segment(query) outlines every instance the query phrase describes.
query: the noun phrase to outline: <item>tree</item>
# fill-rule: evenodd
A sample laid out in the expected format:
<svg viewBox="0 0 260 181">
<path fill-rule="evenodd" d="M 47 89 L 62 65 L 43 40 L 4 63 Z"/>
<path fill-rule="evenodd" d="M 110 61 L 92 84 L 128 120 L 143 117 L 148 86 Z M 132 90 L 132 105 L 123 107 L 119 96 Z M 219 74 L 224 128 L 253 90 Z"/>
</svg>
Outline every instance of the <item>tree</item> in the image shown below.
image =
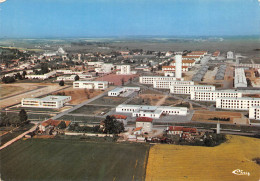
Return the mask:
<svg viewBox="0 0 260 181">
<path fill-rule="evenodd" d="M 80 78 L 77 74 L 74 79 L 76 81 L 78 81 Z"/>
<path fill-rule="evenodd" d="M 123 77 L 121 80 L 121 85 L 124 86 L 125 81 Z"/>
<path fill-rule="evenodd" d="M 114 117 L 109 116 L 108 115 L 104 121 L 104 133 L 111 134 L 118 134 L 124 131 L 124 126 L 122 122 L 117 121 Z"/>
<path fill-rule="evenodd" d="M 21 123 L 25 123 L 27 121 L 28 117 L 26 111 L 23 109 L 21 109 L 18 116 L 19 116 L 20 121 Z"/>
<path fill-rule="evenodd" d="M 10 124 L 10 120 L 8 116 L 3 112 L 2 111 L 0 118 L 0 126 L 5 126 L 6 127 Z"/>
<path fill-rule="evenodd" d="M 3 77 L 2 80 L 3 83 L 11 83 L 15 82 L 15 78 L 14 77 L 6 76 L 7 77 Z"/>
<path fill-rule="evenodd" d="M 59 83 L 60 86 L 64 86 L 64 84 L 65 84 L 63 80 L 62 79 Z"/>
<path fill-rule="evenodd" d="M 129 80 L 131 84 L 133 79 L 132 78 L 132 76 Z"/>
<path fill-rule="evenodd" d="M 66 123 L 63 121 L 62 120 L 58 126 L 59 129 L 65 129 L 66 127 Z"/>
<path fill-rule="evenodd" d="M 28 73 L 24 70 L 22 74 L 22 75 L 24 79 L 25 77 L 27 74 Z"/>
</svg>

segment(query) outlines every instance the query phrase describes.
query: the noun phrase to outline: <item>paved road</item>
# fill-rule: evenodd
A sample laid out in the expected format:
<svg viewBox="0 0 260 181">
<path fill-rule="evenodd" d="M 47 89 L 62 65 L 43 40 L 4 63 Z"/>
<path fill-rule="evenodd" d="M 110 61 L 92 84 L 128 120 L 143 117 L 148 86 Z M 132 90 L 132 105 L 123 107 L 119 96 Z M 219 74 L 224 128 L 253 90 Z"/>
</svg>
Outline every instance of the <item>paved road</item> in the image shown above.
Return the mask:
<svg viewBox="0 0 260 181">
<path fill-rule="evenodd" d="M 31 129 L 25 132 L 13 139 L 9 141 L 0 147 L 0 151 L 1 150 L 5 148 L 15 142 L 22 138 L 27 134 L 30 132 L 32 132 L 36 129 L 37 125 L 34 125 Z"/>
</svg>

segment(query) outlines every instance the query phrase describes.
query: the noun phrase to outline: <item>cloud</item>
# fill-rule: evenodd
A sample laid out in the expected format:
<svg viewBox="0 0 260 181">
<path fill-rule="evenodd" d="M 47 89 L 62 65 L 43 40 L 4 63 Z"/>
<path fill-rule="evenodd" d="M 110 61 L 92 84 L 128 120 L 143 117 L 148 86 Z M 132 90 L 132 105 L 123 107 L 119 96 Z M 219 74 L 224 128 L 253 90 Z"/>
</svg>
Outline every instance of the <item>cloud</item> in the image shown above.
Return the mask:
<svg viewBox="0 0 260 181">
<path fill-rule="evenodd" d="M 0 3 L 2 3 L 6 1 L 7 0 L 0 0 Z"/>
</svg>

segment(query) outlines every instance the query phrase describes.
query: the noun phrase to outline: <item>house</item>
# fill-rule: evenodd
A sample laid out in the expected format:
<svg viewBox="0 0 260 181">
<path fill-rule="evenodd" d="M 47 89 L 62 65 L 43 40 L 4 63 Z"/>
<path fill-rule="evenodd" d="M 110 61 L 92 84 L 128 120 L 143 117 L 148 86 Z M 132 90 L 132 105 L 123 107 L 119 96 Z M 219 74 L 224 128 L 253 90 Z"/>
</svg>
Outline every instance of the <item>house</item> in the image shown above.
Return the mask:
<svg viewBox="0 0 260 181">
<path fill-rule="evenodd" d="M 152 125 L 153 120 L 152 118 L 146 117 L 138 117 L 136 120 L 136 128 L 142 127 L 142 131 L 145 132 L 151 132 L 153 127 L 153 123 Z"/>
<path fill-rule="evenodd" d="M 45 129 L 52 127 L 50 128 L 54 128 L 58 126 L 62 121 L 63 120 L 57 120 L 49 119 L 43 122 L 39 125 L 39 131 L 44 132 L 47 130 Z M 67 128 L 70 124 L 72 122 L 70 121 L 64 121 L 66 125 Z"/>
<path fill-rule="evenodd" d="M 183 132 L 183 127 L 181 126 L 170 126 L 168 127 L 167 128 L 167 133 L 171 135 L 180 135 L 180 137 Z"/>
<path fill-rule="evenodd" d="M 143 127 L 142 129 L 142 127 L 138 127 L 134 129 L 133 132 L 134 135 L 141 135 Z"/>
<path fill-rule="evenodd" d="M 127 124 L 127 116 L 123 115 L 111 115 L 111 117 L 113 117 L 118 121 L 123 123 L 125 127 Z"/>
</svg>

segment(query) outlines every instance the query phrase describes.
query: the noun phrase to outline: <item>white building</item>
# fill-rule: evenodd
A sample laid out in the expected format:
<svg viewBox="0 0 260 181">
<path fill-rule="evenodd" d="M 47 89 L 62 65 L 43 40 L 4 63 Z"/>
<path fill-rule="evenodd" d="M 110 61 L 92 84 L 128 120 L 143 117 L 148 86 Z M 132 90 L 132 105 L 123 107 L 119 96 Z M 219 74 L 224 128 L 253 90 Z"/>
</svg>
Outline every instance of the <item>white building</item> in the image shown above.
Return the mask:
<svg viewBox="0 0 260 181">
<path fill-rule="evenodd" d="M 155 118 L 159 119 L 162 114 L 167 115 L 177 115 L 186 116 L 187 114 L 188 109 L 185 107 L 180 107 L 162 106 L 155 106 L 137 105 L 127 105 L 121 104 L 116 107 L 116 112 L 127 113 L 131 113 L 132 115 L 132 117 L 146 117 Z"/>
<path fill-rule="evenodd" d="M 120 71 L 116 73 L 118 74 L 123 75 L 129 75 L 136 74 L 136 71 L 131 71 L 131 69 L 130 65 L 120 65 Z"/>
<path fill-rule="evenodd" d="M 95 68 L 95 72 L 102 73 L 108 73 L 112 72 L 113 69 L 114 71 L 114 65 L 112 64 L 102 64 L 101 67 Z"/>
<path fill-rule="evenodd" d="M 250 107 L 249 110 L 249 119 L 251 119 L 260 120 L 260 106 L 256 107 Z"/>
<path fill-rule="evenodd" d="M 178 80 L 182 81 L 184 80 L 183 78 L 179 79 L 175 78 L 177 77 L 160 76 L 143 76 L 139 77 L 139 82 L 142 84 L 154 84 L 154 81 L 161 80 L 175 81 Z"/>
<path fill-rule="evenodd" d="M 170 93 L 175 94 L 191 94 L 191 92 L 198 90 L 211 91 L 215 91 L 215 86 L 209 85 L 173 85 L 171 86 L 170 87 Z"/>
<path fill-rule="evenodd" d="M 74 82 L 73 83 L 73 88 L 79 88 L 94 89 L 100 89 L 104 90 L 104 89 L 108 88 L 108 82 L 106 81 L 76 81 Z"/>
<path fill-rule="evenodd" d="M 247 87 L 247 82 L 244 70 L 243 68 L 237 68 L 236 67 L 235 72 L 234 86 L 235 88 L 242 87 Z"/>
<path fill-rule="evenodd" d="M 260 106 L 260 98 L 240 97 L 242 98 L 216 98 L 216 108 L 223 109 L 241 110 L 250 110 L 248 109 L 252 107 L 256 107 Z"/>
<path fill-rule="evenodd" d="M 21 106 L 24 107 L 30 107 L 47 108 L 59 108 L 63 107 L 65 103 L 70 101 L 71 100 L 71 96 L 46 96 L 48 97 L 40 98 L 23 98 L 21 102 Z"/>
<path fill-rule="evenodd" d="M 41 75 L 35 75 L 37 74 L 31 75 L 32 74 L 26 75 L 25 74 L 25 78 L 32 79 L 39 79 L 44 80 L 49 78 L 55 75 L 56 73 L 56 71 L 52 71 L 45 74 Z"/>
<path fill-rule="evenodd" d="M 118 87 L 108 92 L 108 96 L 116 96 L 127 97 L 127 96 L 132 94 L 133 92 L 140 91 L 140 87 Z"/>
<path fill-rule="evenodd" d="M 153 87 L 153 88 L 164 89 L 170 89 L 170 86 L 175 85 L 194 85 L 194 82 L 192 81 L 182 81 L 174 80 L 176 81 L 172 80 L 156 80 L 155 82 L 154 80 Z"/>
<path fill-rule="evenodd" d="M 141 128 L 142 132 L 151 132 L 153 127 L 153 119 L 148 117 L 138 117 L 136 120 L 136 128 L 140 128 L 139 129 Z"/>
<path fill-rule="evenodd" d="M 162 66 L 162 71 L 165 72 L 169 71 L 172 72 L 176 72 L 176 66 Z M 182 71 L 183 72 L 187 72 L 189 70 L 188 66 L 183 66 L 181 67 Z"/>
<path fill-rule="evenodd" d="M 228 97 L 232 97 L 236 98 L 238 97 L 242 97 L 242 93 L 240 92 L 235 91 L 231 90 L 223 90 L 207 91 L 201 90 L 197 90 L 192 92 L 191 93 L 190 99 L 192 100 L 199 101 L 216 101 L 216 98 Z"/>
<path fill-rule="evenodd" d="M 234 57 L 234 55 L 232 51 L 228 51 L 227 54 L 227 59 L 233 59 Z"/>
<path fill-rule="evenodd" d="M 89 66 L 100 67 L 105 63 L 103 62 L 87 62 L 88 67 Z"/>
</svg>

